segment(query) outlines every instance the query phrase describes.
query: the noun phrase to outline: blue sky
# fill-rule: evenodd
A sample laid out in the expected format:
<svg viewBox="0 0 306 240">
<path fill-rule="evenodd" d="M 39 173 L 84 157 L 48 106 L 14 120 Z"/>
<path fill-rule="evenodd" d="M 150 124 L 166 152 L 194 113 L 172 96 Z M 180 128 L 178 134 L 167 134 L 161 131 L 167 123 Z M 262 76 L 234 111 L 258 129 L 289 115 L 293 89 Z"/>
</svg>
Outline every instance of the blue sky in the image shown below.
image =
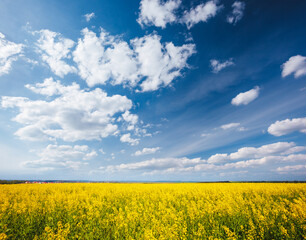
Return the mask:
<svg viewBox="0 0 306 240">
<path fill-rule="evenodd" d="M 306 180 L 306 47 L 305 16 L 306 4 L 302 1 L 207 1 L 153 0 L 129 1 L 57 1 L 16 1 L 3 0 L 0 4 L 0 170 L 0 179 L 34 179 L 146 181 Z"/>
</svg>

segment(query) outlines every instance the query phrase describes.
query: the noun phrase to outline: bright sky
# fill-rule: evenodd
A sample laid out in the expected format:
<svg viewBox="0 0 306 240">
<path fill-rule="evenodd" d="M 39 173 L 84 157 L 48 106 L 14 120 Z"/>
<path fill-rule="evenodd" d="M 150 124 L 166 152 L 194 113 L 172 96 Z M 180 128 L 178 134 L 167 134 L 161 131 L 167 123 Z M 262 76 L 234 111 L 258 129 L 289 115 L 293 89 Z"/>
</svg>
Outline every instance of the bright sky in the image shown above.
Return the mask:
<svg viewBox="0 0 306 240">
<path fill-rule="evenodd" d="M 110 1 L 78 0 L 69 1 L 13 0 L 1 0 L 0 8 L 0 179 L 35 179 L 145 181 L 202 181 L 241 180 L 306 180 L 306 23 L 306 2 L 298 0 L 261 1 L 145 0 L 138 1 L 114 0 Z"/>
</svg>

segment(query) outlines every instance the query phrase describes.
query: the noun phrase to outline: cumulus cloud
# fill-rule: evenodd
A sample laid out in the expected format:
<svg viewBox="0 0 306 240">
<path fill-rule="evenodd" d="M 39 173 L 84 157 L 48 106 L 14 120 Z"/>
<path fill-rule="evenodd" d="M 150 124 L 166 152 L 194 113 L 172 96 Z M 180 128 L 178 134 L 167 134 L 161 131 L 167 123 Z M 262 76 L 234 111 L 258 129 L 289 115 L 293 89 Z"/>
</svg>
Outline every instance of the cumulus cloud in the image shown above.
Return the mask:
<svg viewBox="0 0 306 240">
<path fill-rule="evenodd" d="M 154 26 L 158 27 L 165 28 L 167 24 L 171 24 L 176 23 L 185 24 L 187 27 L 189 29 L 199 22 L 207 22 L 210 18 L 214 17 L 217 13 L 222 7 L 217 5 L 218 1 L 213 0 L 205 3 L 200 4 L 195 7 L 185 11 L 181 17 L 176 13 L 181 5 L 181 0 L 170 0 L 166 1 L 158 0 L 141 0 L 140 5 L 140 10 L 139 17 L 137 21 L 142 27 L 147 26 Z"/>
<path fill-rule="evenodd" d="M 285 62 L 282 66 L 282 77 L 285 77 L 289 75 L 294 74 L 295 79 L 296 78 L 306 75 L 306 57 L 300 55 L 296 55 L 289 58 L 289 60 Z"/>
<path fill-rule="evenodd" d="M 134 153 L 135 156 L 139 156 L 144 155 L 153 154 L 160 150 L 160 147 L 156 147 L 154 148 L 143 148 L 141 151 L 139 150 Z"/>
<path fill-rule="evenodd" d="M 232 59 L 227 60 L 223 62 L 218 61 L 220 60 L 213 59 L 211 60 L 210 61 L 210 65 L 212 69 L 213 74 L 214 73 L 217 73 L 221 71 L 223 69 L 230 66 L 234 65 L 234 63 Z"/>
<path fill-rule="evenodd" d="M 163 2 L 160 0 L 141 0 L 140 5 L 140 10 L 139 17 L 137 21 L 141 26 L 148 25 L 148 26 L 153 25 L 157 27 L 165 28 L 166 24 L 175 22 L 177 19 L 175 15 L 175 12 L 179 7 L 181 3 L 181 0 L 170 0 Z"/>
<path fill-rule="evenodd" d="M 135 125 L 138 121 L 138 116 L 136 114 L 132 114 L 128 111 L 126 111 L 126 112 L 122 114 L 122 118 L 127 122 L 133 125 Z"/>
<path fill-rule="evenodd" d="M 185 44 L 181 46 L 177 47 L 171 42 L 163 44 L 161 42 L 161 37 L 157 35 L 149 35 L 141 38 L 137 38 L 132 41 L 140 66 L 139 72 L 145 79 L 140 85 L 143 91 L 152 91 L 156 90 L 162 86 L 167 86 L 177 77 L 181 75 L 182 69 L 188 67 L 187 60 L 191 55 L 195 53 L 195 44 Z"/>
<path fill-rule="evenodd" d="M 232 13 L 227 16 L 227 22 L 234 25 L 239 21 L 241 20 L 243 16 L 243 12 L 245 8 L 245 2 L 235 1 L 232 6 L 232 9 L 233 7 Z"/>
<path fill-rule="evenodd" d="M 51 78 L 47 78 L 41 83 L 36 83 L 35 85 L 27 84 L 24 86 L 29 89 L 33 92 L 39 94 L 49 96 L 62 95 L 74 92 L 79 90 L 79 85 L 75 84 L 77 83 L 72 83 L 72 85 L 66 86 L 62 85 L 60 81 L 54 81 L 52 77 Z"/>
<path fill-rule="evenodd" d="M 104 84 L 110 79 L 112 84 L 119 84 L 128 83 L 133 86 L 137 83 L 139 79 L 138 75 L 137 62 L 134 56 L 134 53 L 127 43 L 110 35 L 102 29 L 99 37 L 93 32 L 86 28 L 82 30 L 83 38 L 79 39 L 76 49 L 73 53 L 73 59 L 77 64 L 79 70 L 79 74 L 87 83 L 91 87 L 97 84 Z"/>
<path fill-rule="evenodd" d="M 211 156 L 210 156 L 207 161 L 209 163 L 213 164 L 226 162 L 231 159 L 230 158 L 228 155 L 229 154 L 215 154 Z"/>
<path fill-rule="evenodd" d="M 77 64 L 81 78 L 85 79 L 89 86 L 93 86 L 97 84 L 104 84 L 109 80 L 113 85 L 122 84 L 129 85 L 134 87 L 142 80 L 140 85 L 143 91 L 153 91 L 163 86 L 167 86 L 177 77 L 181 75 L 182 69 L 188 67 L 187 60 L 191 55 L 195 53 L 195 44 L 185 44 L 181 46 L 174 46 L 173 42 L 165 43 L 161 43 L 161 37 L 155 34 L 149 35 L 131 40 L 131 45 L 121 39 L 111 36 L 102 29 L 99 37 L 93 32 L 87 29 L 82 30 L 83 39 L 79 39 L 77 47 L 73 54 L 74 60 Z"/>
<path fill-rule="evenodd" d="M 214 164 L 218 163 L 231 162 L 244 159 L 250 159 L 253 161 L 245 163 L 245 161 L 239 161 L 241 162 L 232 163 L 235 165 L 226 165 L 229 166 L 240 166 L 251 163 L 260 163 L 265 161 L 268 159 L 276 159 L 285 161 L 289 161 L 301 160 L 305 159 L 305 155 L 298 156 L 293 154 L 297 152 L 301 152 L 306 150 L 306 146 L 298 146 L 293 142 L 278 142 L 276 143 L 268 144 L 257 148 L 253 147 L 244 147 L 237 150 L 239 151 L 228 154 L 217 154 L 213 155 L 209 158 L 207 162 Z"/>
<path fill-rule="evenodd" d="M 189 29 L 199 22 L 206 22 L 217 14 L 218 10 L 222 8 L 221 6 L 217 6 L 217 1 L 208 1 L 208 2 L 200 4 L 194 8 L 190 9 L 189 11 L 185 11 L 184 15 L 181 21 L 186 24 L 188 29 Z"/>
<path fill-rule="evenodd" d="M 93 18 L 95 17 L 95 13 L 93 12 L 91 13 L 89 13 L 84 15 L 86 22 L 88 22 Z"/>
<path fill-rule="evenodd" d="M 123 142 L 128 143 L 133 146 L 136 145 L 140 144 L 139 143 L 139 139 L 135 139 L 131 138 L 131 134 L 129 133 L 125 134 L 124 134 L 120 137 L 120 141 Z"/>
<path fill-rule="evenodd" d="M 142 89 L 136 91 L 154 91 L 160 88 L 170 85 L 174 79 L 182 75 L 182 71 L 190 66 L 186 62 L 195 52 L 195 44 L 185 44 L 181 46 L 176 46 L 171 42 L 162 43 L 159 35 L 155 34 L 147 35 L 143 37 L 132 39 L 129 43 L 116 36 L 112 36 L 101 28 L 99 35 L 86 28 L 81 31 L 82 36 L 78 41 L 76 45 L 72 40 L 62 37 L 60 33 L 53 32 L 49 30 L 44 30 L 33 32 L 41 37 L 37 41 L 38 51 L 41 55 L 43 61 L 47 63 L 52 71 L 59 77 L 63 77 L 69 73 L 77 73 L 81 78 L 85 80 L 88 86 L 92 87 L 96 85 L 109 83 L 113 85 L 120 85 L 132 87 L 139 87 Z M 75 47 L 75 51 L 71 50 Z"/>
<path fill-rule="evenodd" d="M 253 147 L 240 148 L 237 152 L 220 154 L 214 154 L 207 159 L 195 158 L 191 159 L 186 157 L 182 158 L 155 158 L 148 160 L 132 163 L 106 166 L 99 169 L 112 172 L 119 171 L 141 171 L 145 174 L 172 173 L 181 172 L 198 172 L 223 171 L 231 169 L 238 169 L 253 168 L 269 164 L 273 166 L 278 164 L 300 162 L 306 161 L 306 154 L 295 154 L 293 153 L 301 152 L 306 150 L 306 146 L 296 146 L 296 144 L 292 142 L 279 142 L 271 144 L 265 145 L 257 148 Z"/>
<path fill-rule="evenodd" d="M 73 66 L 69 65 L 68 63 L 63 60 L 71 59 L 71 48 L 76 44 L 72 40 L 62 37 L 61 34 L 44 29 L 36 32 L 40 37 L 37 42 L 37 45 L 41 54 L 42 60 L 47 63 L 53 72 L 59 77 L 63 77 L 69 73 L 76 73 L 77 69 Z"/>
<path fill-rule="evenodd" d="M 287 153 L 290 149 L 291 150 L 296 146 L 295 143 L 291 142 L 278 142 L 272 144 L 264 145 L 258 148 L 250 147 L 245 147 L 241 148 L 236 152 L 232 153 L 229 155 L 232 160 L 238 159 L 255 158 L 259 158 L 277 154 Z M 291 152 L 292 153 L 300 150 L 302 149 L 294 149 L 296 150 Z"/>
<path fill-rule="evenodd" d="M 107 93 L 98 88 L 91 91 L 85 90 L 81 90 L 78 84 L 74 83 L 72 85 L 64 86 L 58 81 L 54 81 L 51 77 L 42 83 L 31 85 L 26 85 L 31 91 L 47 96 L 52 96 L 52 100 L 48 101 L 44 100 L 31 100 L 27 98 L 19 97 L 13 97 L 3 96 L 1 102 L 2 108 L 19 108 L 19 114 L 13 120 L 23 125 L 15 134 L 22 139 L 28 140 L 61 139 L 65 141 L 90 140 L 99 140 L 108 136 L 116 133 L 118 127 L 115 123 L 115 115 L 119 113 L 125 112 L 130 110 L 133 102 L 124 96 L 118 95 L 108 96 Z"/>
<path fill-rule="evenodd" d="M 36 154 L 40 157 L 40 160 L 48 161 L 61 160 L 70 160 L 74 159 L 81 160 L 89 160 L 97 156 L 97 154 L 94 150 L 90 151 L 88 146 L 86 145 L 76 145 L 72 146 L 68 145 L 55 145 L 49 144 L 46 148 Z"/>
<path fill-rule="evenodd" d="M 77 145 L 73 146 L 67 145 L 55 145 L 50 144 L 47 147 L 40 151 L 35 151 L 39 159 L 37 160 L 24 162 L 23 165 L 30 168 L 46 168 L 50 169 L 61 168 L 66 168 L 79 169 L 79 167 L 83 165 L 87 165 L 87 162 L 81 162 L 80 160 L 86 161 L 91 159 L 97 156 L 97 154 L 94 150 L 90 151 L 88 145 Z"/>
<path fill-rule="evenodd" d="M 0 32 L 0 76 L 6 74 L 8 74 L 12 67 L 12 63 L 17 60 L 20 55 L 22 52 L 24 46 L 22 45 L 24 44 L 17 44 L 13 42 L 9 41 L 5 39 L 5 35 Z"/>
<path fill-rule="evenodd" d="M 238 106 L 239 105 L 246 105 L 248 104 L 257 98 L 259 95 L 260 88 L 257 86 L 252 89 L 248 91 L 243 93 L 239 93 L 236 97 L 232 99 L 231 103 L 234 105 Z"/>
<path fill-rule="evenodd" d="M 298 131 L 302 133 L 306 133 L 306 118 L 295 118 L 291 119 L 286 119 L 281 121 L 277 121 L 269 126 L 268 131 L 271 135 L 278 136 L 282 136 L 293 132 Z"/>
</svg>

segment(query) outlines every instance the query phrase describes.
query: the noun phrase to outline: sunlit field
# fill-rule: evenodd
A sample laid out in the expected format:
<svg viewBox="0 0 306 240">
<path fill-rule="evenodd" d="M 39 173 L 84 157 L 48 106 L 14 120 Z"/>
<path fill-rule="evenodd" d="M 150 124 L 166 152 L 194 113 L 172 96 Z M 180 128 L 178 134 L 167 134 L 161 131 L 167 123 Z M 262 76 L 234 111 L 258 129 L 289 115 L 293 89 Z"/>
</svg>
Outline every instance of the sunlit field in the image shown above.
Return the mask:
<svg viewBox="0 0 306 240">
<path fill-rule="evenodd" d="M 305 239 L 306 200 L 305 196 L 306 184 L 280 183 L 193 183 L 171 184 L 71 183 L 63 184 L 34 184 L 0 185 L 0 239 Z"/>
</svg>

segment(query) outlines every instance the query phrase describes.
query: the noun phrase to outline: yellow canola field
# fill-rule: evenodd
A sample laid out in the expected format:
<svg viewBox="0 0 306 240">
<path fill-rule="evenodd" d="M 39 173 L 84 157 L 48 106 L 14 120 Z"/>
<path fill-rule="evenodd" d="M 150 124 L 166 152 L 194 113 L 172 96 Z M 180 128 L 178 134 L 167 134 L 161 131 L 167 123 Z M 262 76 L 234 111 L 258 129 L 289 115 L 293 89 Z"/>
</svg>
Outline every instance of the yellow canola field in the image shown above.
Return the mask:
<svg viewBox="0 0 306 240">
<path fill-rule="evenodd" d="M 134 184 L 112 183 L 65 183 L 60 184 L 34 184 L 0 185 L 0 239 L 163 239 L 296 239 L 305 239 L 305 219 L 306 205 L 305 190 L 306 184 L 280 183 L 190 183 L 168 184 Z"/>
</svg>

